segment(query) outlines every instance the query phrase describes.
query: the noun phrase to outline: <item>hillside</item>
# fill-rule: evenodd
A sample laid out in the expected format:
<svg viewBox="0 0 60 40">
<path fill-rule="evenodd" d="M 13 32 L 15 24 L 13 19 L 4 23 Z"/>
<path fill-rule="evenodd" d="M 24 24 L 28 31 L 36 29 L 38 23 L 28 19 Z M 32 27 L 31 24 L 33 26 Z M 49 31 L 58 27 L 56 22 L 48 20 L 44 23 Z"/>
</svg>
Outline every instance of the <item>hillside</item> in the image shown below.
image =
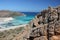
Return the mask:
<svg viewBox="0 0 60 40">
<path fill-rule="evenodd" d="M 21 33 L 17 35 L 14 39 L 21 40 L 60 40 L 60 6 L 56 7 L 52 8 L 53 7 L 47 7 L 49 8 L 42 11 L 37 15 L 35 17 L 30 23 L 27 28 L 27 25 L 25 29 L 22 33 Z"/>
<path fill-rule="evenodd" d="M 30 35 L 29 38 L 26 39 L 29 40 L 27 39 L 32 40 L 60 40 L 60 6 L 56 7 L 52 8 L 53 7 L 48 7 L 48 9 L 46 9 L 40 12 L 41 13 L 36 16 L 35 17 L 32 21 L 31 23 L 31 27 L 32 27 L 30 31 Z"/>
<path fill-rule="evenodd" d="M 0 10 L 0 17 L 8 17 L 19 16 L 24 16 L 25 14 L 18 12 L 6 10 Z"/>
</svg>

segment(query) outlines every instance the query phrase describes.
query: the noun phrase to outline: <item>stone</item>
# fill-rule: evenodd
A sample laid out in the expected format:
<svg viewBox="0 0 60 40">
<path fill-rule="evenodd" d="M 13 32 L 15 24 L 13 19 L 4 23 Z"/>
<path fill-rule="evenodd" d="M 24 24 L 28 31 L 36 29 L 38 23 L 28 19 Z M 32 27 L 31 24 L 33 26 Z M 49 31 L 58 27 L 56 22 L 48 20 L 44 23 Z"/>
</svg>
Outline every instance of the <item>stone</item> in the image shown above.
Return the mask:
<svg viewBox="0 0 60 40">
<path fill-rule="evenodd" d="M 56 36 L 52 36 L 51 39 L 52 40 L 60 40 L 60 37 Z"/>
<path fill-rule="evenodd" d="M 46 36 L 43 36 L 39 37 L 33 39 L 35 40 L 47 40 L 47 37 Z"/>
<path fill-rule="evenodd" d="M 56 34 L 60 34 L 60 23 L 57 23 L 55 26 L 55 32 Z"/>
<path fill-rule="evenodd" d="M 54 24 L 50 24 L 48 29 L 49 31 L 48 30 L 49 34 L 50 35 L 54 35 L 54 27 L 55 25 Z"/>
</svg>

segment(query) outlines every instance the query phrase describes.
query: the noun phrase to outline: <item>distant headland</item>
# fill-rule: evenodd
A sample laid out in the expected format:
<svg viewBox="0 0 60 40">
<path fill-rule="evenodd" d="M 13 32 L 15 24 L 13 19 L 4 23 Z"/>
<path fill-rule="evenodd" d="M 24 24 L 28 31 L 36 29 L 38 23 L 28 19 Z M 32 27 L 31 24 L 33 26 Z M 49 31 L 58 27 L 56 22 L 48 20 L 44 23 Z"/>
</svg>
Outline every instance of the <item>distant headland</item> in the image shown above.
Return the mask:
<svg viewBox="0 0 60 40">
<path fill-rule="evenodd" d="M 0 10 L 0 17 L 9 17 L 20 16 L 25 16 L 25 14 L 20 12 L 13 11 L 5 10 Z"/>
</svg>

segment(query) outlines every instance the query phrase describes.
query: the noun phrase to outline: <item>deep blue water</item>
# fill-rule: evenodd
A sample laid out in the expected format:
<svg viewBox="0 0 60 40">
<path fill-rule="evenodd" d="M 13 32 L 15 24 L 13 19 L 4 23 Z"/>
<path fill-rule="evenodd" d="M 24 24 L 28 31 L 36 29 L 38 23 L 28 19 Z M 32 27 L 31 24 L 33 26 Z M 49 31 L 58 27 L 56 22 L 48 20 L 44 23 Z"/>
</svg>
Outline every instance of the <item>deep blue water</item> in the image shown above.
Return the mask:
<svg viewBox="0 0 60 40">
<path fill-rule="evenodd" d="M 11 22 L 15 25 L 17 25 L 26 24 L 30 22 L 35 16 L 36 14 L 37 16 L 38 12 L 21 12 L 23 13 L 27 16 L 17 16 L 13 18 L 16 19 Z"/>
<path fill-rule="evenodd" d="M 6 27 L 13 26 L 21 25 L 24 24 L 28 24 L 35 16 L 36 14 L 37 16 L 38 12 L 21 12 L 23 13 L 27 16 L 18 16 L 12 17 L 15 19 L 7 23 L 3 24 L 2 25 Z"/>
<path fill-rule="evenodd" d="M 27 15 L 28 16 L 33 16 L 33 17 L 39 13 L 40 12 L 21 12 Z"/>
</svg>

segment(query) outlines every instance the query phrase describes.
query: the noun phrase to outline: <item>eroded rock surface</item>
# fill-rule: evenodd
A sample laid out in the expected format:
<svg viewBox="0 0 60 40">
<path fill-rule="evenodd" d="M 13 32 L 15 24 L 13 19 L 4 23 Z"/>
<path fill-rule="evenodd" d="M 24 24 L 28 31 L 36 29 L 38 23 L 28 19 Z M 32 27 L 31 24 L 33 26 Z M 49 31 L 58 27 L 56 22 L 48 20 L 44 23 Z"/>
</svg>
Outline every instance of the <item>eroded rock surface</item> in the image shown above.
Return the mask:
<svg viewBox="0 0 60 40">
<path fill-rule="evenodd" d="M 53 7 L 48 7 L 48 9 L 44 10 L 39 14 L 35 17 L 35 20 L 34 18 L 32 23 L 34 24 L 31 24 L 32 28 L 30 29 L 33 29 L 29 32 L 31 32 L 29 36 L 30 37 L 26 39 L 29 40 L 60 40 L 60 5 L 59 7 L 51 8 Z"/>
</svg>

